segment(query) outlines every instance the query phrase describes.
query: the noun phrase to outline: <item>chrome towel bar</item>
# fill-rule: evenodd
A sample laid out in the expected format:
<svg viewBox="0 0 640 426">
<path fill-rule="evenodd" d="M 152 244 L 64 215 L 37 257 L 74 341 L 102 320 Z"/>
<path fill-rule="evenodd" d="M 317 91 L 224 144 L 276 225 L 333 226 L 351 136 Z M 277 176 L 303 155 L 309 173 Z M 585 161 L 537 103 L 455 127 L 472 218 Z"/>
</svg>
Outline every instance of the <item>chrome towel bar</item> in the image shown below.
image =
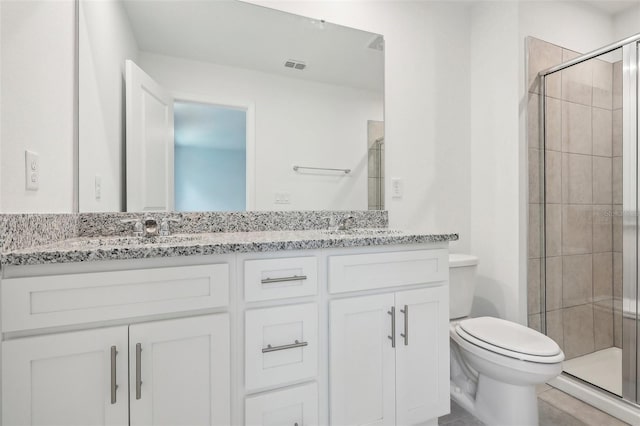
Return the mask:
<svg viewBox="0 0 640 426">
<path fill-rule="evenodd" d="M 301 169 L 317 170 L 334 171 L 339 171 L 348 174 L 351 172 L 351 169 L 334 168 L 314 167 L 307 167 L 295 165 L 294 164 L 293 169 L 294 171 L 298 171 Z"/>
</svg>

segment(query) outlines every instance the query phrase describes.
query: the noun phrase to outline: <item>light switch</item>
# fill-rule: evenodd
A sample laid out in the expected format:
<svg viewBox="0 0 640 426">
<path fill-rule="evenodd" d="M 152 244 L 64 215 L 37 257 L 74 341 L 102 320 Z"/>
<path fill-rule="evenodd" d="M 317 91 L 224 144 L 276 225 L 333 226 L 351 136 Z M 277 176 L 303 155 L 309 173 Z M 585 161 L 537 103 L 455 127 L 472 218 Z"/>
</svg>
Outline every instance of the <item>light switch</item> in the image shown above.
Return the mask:
<svg viewBox="0 0 640 426">
<path fill-rule="evenodd" d="M 403 183 L 401 178 L 392 178 L 391 181 L 391 190 L 392 198 L 402 198 L 403 194 Z"/>
<path fill-rule="evenodd" d="M 99 175 L 95 175 L 94 182 L 94 186 L 95 198 L 96 200 L 100 200 L 101 198 L 101 176 Z"/>
<path fill-rule="evenodd" d="M 29 190 L 34 190 L 34 191 L 39 189 L 39 171 L 40 173 L 39 155 L 33 151 L 25 150 L 25 175 L 26 189 Z"/>
</svg>

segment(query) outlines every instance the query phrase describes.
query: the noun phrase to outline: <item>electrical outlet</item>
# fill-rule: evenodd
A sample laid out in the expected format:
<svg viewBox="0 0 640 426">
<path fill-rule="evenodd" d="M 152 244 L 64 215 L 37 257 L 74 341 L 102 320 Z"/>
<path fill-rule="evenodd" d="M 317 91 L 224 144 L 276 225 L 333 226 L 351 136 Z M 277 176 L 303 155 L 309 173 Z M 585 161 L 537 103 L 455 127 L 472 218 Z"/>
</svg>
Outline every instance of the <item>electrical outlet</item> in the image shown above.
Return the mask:
<svg viewBox="0 0 640 426">
<path fill-rule="evenodd" d="M 101 176 L 99 175 L 95 175 L 94 180 L 94 186 L 95 198 L 96 200 L 100 200 L 101 198 Z"/>
<path fill-rule="evenodd" d="M 392 178 L 391 181 L 391 190 L 392 198 L 402 198 L 403 194 L 403 183 L 401 178 Z"/>
<path fill-rule="evenodd" d="M 291 202 L 291 197 L 290 193 L 286 192 L 276 192 L 275 195 L 274 200 L 275 204 L 290 204 Z"/>
<path fill-rule="evenodd" d="M 39 155 L 33 151 L 25 150 L 25 181 L 27 190 L 34 190 L 34 191 L 39 189 L 39 174 L 40 170 Z"/>
</svg>

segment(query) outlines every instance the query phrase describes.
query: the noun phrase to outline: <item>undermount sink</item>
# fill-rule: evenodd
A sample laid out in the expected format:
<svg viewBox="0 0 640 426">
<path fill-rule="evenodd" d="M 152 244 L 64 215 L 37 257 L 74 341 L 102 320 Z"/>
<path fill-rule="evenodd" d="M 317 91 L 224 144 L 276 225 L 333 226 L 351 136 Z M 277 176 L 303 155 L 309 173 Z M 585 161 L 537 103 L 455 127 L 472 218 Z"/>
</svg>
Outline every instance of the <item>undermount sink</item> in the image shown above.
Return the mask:
<svg viewBox="0 0 640 426">
<path fill-rule="evenodd" d="M 352 228 L 354 229 L 340 230 L 325 230 L 321 232 L 331 235 L 351 235 L 374 236 L 379 236 L 396 235 L 401 233 L 401 230 L 382 228 Z"/>
<path fill-rule="evenodd" d="M 113 236 L 97 237 L 84 239 L 80 239 L 70 242 L 69 244 L 77 246 L 127 246 L 151 244 L 161 244 L 178 243 L 196 241 L 202 239 L 201 235 L 193 234 L 174 234 L 176 235 L 144 237 L 128 236 Z"/>
</svg>

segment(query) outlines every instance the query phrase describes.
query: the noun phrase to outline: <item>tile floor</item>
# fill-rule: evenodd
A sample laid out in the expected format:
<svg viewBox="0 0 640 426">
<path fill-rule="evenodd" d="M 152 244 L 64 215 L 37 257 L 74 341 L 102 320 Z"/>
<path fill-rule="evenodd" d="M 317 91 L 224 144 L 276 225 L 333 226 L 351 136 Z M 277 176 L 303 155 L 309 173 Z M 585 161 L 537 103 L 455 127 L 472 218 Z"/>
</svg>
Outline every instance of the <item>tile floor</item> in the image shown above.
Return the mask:
<svg viewBox="0 0 640 426">
<path fill-rule="evenodd" d="M 538 387 L 539 421 L 540 426 L 617 426 L 625 425 L 627 424 L 595 408 L 576 399 L 565 393 L 546 385 Z M 481 422 L 452 401 L 450 414 L 439 419 L 439 426 L 483 426 Z"/>
</svg>

